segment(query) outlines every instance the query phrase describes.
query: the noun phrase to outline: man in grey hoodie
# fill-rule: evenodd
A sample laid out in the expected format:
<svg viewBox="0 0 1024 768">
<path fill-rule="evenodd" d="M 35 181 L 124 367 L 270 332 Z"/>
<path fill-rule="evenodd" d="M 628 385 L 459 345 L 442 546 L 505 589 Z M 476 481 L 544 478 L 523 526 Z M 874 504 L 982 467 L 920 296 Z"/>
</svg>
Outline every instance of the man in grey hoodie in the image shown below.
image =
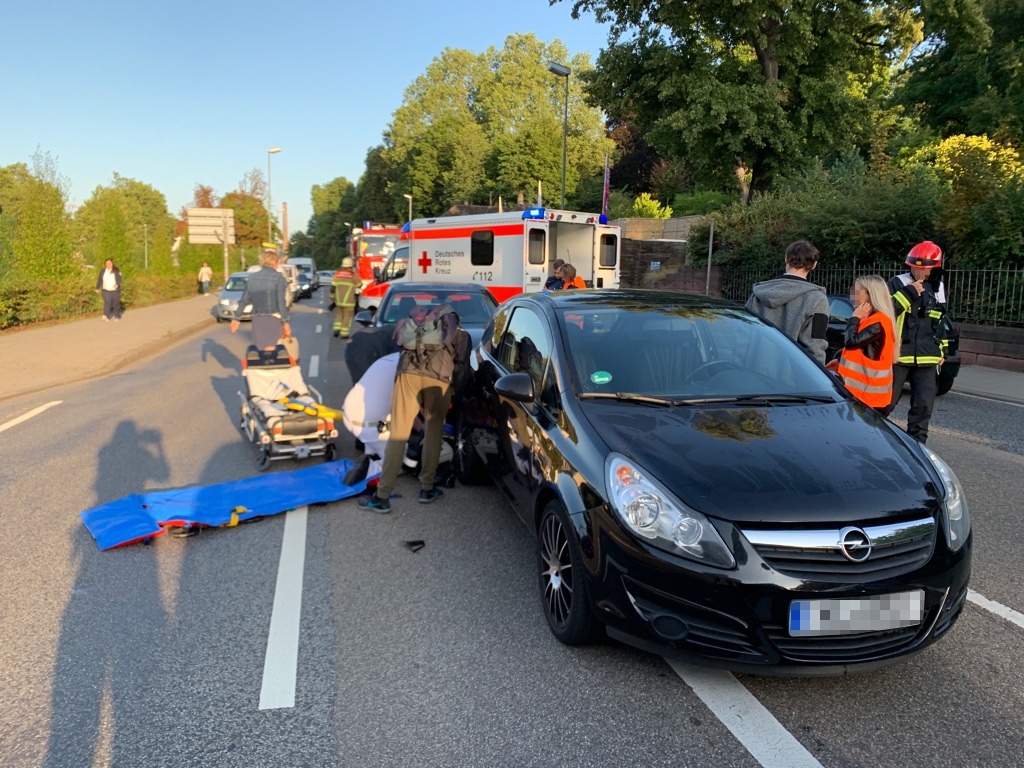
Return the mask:
<svg viewBox="0 0 1024 768">
<path fill-rule="evenodd" d="M 786 272 L 783 276 L 755 284 L 751 295 L 746 304 L 746 308 L 775 325 L 812 354 L 821 364 L 825 364 L 827 344 L 826 332 L 830 313 L 827 295 L 823 287 L 808 282 L 808 275 L 818 264 L 819 252 L 811 243 L 804 239 L 788 245 L 785 254 Z"/>
</svg>

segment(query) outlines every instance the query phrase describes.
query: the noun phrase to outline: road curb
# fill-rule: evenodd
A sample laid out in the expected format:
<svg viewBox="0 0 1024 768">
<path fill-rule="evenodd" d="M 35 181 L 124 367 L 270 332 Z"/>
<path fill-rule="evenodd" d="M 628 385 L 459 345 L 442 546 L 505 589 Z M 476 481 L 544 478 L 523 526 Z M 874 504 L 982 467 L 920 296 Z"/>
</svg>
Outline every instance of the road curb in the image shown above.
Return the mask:
<svg viewBox="0 0 1024 768">
<path fill-rule="evenodd" d="M 1024 406 L 1024 402 L 1019 398 L 1015 398 L 983 391 L 960 388 L 955 388 L 949 391 L 952 393 L 963 394 L 983 399 L 996 401 L 1004 403 Z"/>
<path fill-rule="evenodd" d="M 209 318 L 166 333 L 162 337 L 145 343 L 129 351 L 118 354 L 107 363 L 90 372 L 61 378 L 60 380 L 25 388 L 7 393 L 0 393 L 0 402 L 26 395 L 44 392 L 62 385 L 78 383 L 106 376 L 157 356 L 209 328 Z"/>
</svg>

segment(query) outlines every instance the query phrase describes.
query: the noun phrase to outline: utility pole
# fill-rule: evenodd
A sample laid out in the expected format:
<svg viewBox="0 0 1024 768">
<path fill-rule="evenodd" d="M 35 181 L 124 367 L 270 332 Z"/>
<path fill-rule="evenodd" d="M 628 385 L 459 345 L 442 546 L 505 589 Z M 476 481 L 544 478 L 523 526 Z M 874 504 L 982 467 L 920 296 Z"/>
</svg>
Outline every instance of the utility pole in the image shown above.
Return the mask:
<svg viewBox="0 0 1024 768">
<path fill-rule="evenodd" d="M 144 223 L 144 268 L 148 270 L 148 224 Z"/>
</svg>

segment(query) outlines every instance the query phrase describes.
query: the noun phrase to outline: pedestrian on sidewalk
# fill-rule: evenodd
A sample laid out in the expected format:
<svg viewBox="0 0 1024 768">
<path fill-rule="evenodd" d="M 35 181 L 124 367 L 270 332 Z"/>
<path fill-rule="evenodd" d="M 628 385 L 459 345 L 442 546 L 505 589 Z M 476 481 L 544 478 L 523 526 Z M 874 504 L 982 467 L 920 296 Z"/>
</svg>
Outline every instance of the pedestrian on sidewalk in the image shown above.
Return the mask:
<svg viewBox="0 0 1024 768">
<path fill-rule="evenodd" d="M 103 321 L 120 320 L 122 315 L 121 295 L 122 281 L 122 274 L 111 259 L 106 259 L 104 270 L 101 270 L 97 278 L 95 291 L 103 297 Z"/>
<path fill-rule="evenodd" d="M 198 279 L 200 286 L 201 293 L 205 295 L 209 294 L 213 273 L 212 269 L 207 262 L 204 262 L 198 273 Z"/>
<path fill-rule="evenodd" d="M 827 338 L 826 334 L 830 313 L 827 295 L 823 287 L 810 283 L 809 274 L 818 266 L 819 252 L 815 246 L 805 239 L 790 244 L 785 251 L 785 274 L 777 278 L 756 283 L 745 307 L 773 324 L 797 342 L 824 366 L 826 362 Z"/>
<path fill-rule="evenodd" d="M 286 299 L 287 286 L 285 277 L 277 270 L 278 262 L 278 252 L 272 248 L 263 251 L 260 257 L 260 270 L 249 273 L 245 289 L 239 300 L 235 318 L 231 322 L 231 333 L 237 332 L 243 310 L 248 304 L 252 304 L 252 324 L 253 343 L 259 350 L 274 350 L 280 338 L 291 336 Z"/>
</svg>

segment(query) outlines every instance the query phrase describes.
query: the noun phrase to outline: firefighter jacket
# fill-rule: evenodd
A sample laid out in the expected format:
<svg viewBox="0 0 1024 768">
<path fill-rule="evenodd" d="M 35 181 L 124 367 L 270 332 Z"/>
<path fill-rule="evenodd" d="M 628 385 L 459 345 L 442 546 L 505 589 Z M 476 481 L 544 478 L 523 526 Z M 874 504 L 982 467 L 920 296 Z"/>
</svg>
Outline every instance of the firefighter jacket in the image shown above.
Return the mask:
<svg viewBox="0 0 1024 768">
<path fill-rule="evenodd" d="M 844 335 L 844 346 L 839 361 L 838 372 L 853 395 L 862 402 L 874 408 L 882 408 L 890 405 L 893 382 L 893 365 L 895 353 L 895 333 L 891 321 L 882 312 L 874 312 L 863 319 L 850 317 Z"/>
<path fill-rule="evenodd" d="M 919 294 L 912 284 L 912 277 L 908 274 L 896 276 L 889 281 L 888 286 L 893 298 L 896 323 L 896 337 L 900 340 L 895 362 L 902 365 L 938 365 L 944 357 L 949 341 L 942 330 L 942 320 L 945 313 L 945 305 L 939 299 L 931 282 L 925 280 L 923 293 Z"/>
<path fill-rule="evenodd" d="M 334 302 L 336 306 L 347 307 L 351 307 L 355 306 L 356 300 L 356 292 L 361 285 L 361 281 L 352 269 L 343 268 L 336 271 L 332 280 L 332 290 L 334 294 Z"/>
</svg>

